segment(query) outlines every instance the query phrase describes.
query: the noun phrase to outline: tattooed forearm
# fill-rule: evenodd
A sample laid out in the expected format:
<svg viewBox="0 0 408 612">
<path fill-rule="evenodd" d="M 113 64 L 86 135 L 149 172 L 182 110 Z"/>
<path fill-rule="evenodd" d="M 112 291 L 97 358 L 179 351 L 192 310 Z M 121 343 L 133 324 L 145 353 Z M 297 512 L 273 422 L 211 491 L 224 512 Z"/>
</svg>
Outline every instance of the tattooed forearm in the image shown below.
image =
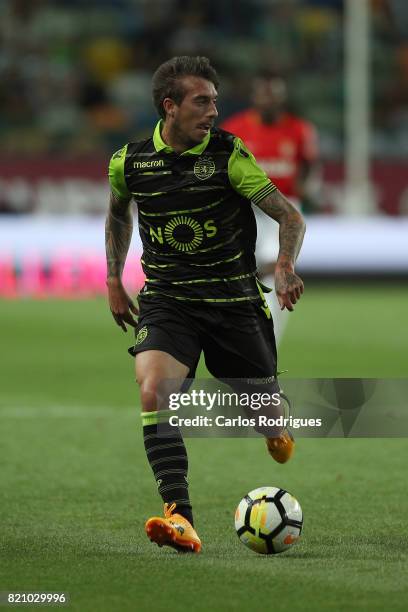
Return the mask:
<svg viewBox="0 0 408 612">
<path fill-rule="evenodd" d="M 269 216 L 278 222 L 280 226 L 279 231 L 279 250 L 278 263 L 293 266 L 301 249 L 306 226 L 302 216 L 298 211 L 277 189 L 259 202 L 258 206 Z"/>
<path fill-rule="evenodd" d="M 120 200 L 113 194 L 111 194 L 109 210 L 106 220 L 105 229 L 105 244 L 107 264 L 107 279 L 120 279 L 123 270 L 131 239 L 133 230 L 133 220 L 130 201 L 124 201 Z"/>
</svg>

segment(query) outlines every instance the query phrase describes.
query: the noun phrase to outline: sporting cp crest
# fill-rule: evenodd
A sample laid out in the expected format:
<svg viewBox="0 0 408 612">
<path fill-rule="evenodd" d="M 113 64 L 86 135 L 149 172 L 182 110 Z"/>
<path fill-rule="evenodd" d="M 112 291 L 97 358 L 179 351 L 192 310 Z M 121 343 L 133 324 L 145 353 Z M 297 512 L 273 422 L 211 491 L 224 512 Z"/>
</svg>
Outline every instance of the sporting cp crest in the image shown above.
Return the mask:
<svg viewBox="0 0 408 612">
<path fill-rule="evenodd" d="M 139 331 L 137 335 L 135 343 L 136 345 L 140 345 L 146 338 L 148 334 L 148 330 L 146 326 L 143 326 Z"/>
<path fill-rule="evenodd" d="M 194 175 L 200 180 L 205 180 L 209 178 L 214 174 L 215 170 L 215 164 L 212 158 L 208 156 L 200 156 L 194 165 Z"/>
</svg>

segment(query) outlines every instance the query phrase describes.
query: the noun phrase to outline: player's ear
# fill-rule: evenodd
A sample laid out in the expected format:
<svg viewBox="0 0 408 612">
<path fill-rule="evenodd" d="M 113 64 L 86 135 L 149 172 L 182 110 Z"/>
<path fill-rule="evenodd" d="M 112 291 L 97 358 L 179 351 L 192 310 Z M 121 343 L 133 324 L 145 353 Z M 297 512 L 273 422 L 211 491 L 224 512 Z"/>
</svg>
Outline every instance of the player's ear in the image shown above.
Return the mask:
<svg viewBox="0 0 408 612">
<path fill-rule="evenodd" d="M 168 97 L 163 99 L 163 108 L 166 114 L 166 119 L 168 116 L 173 117 L 174 117 L 175 110 L 176 104 L 171 98 Z"/>
</svg>

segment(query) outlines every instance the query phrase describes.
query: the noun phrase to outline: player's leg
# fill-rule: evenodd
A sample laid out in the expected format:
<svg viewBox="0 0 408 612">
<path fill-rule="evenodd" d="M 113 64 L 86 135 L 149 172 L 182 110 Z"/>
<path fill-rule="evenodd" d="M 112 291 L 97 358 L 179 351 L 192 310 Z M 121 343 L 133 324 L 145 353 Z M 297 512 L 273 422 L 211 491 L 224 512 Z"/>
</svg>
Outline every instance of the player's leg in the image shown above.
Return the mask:
<svg viewBox="0 0 408 612">
<path fill-rule="evenodd" d="M 271 395 L 281 390 L 277 378 L 277 355 L 272 318 L 269 309 L 264 304 L 250 304 L 243 307 L 231 307 L 220 311 L 222 319 L 213 333 L 208 334 L 204 350 L 207 367 L 216 378 L 240 379 L 239 385 L 245 384 L 246 379 L 258 380 L 256 388 L 250 385 L 246 391 L 250 394 L 254 392 L 266 392 Z M 260 432 L 265 436 L 269 454 L 279 463 L 284 463 L 290 459 L 294 450 L 294 440 L 289 430 L 285 428 L 279 428 L 272 431 L 265 429 Z M 269 410 L 272 418 L 283 415 L 286 400 L 281 400 L 280 406 L 271 406 Z"/>
<path fill-rule="evenodd" d="M 136 372 L 136 378 L 139 388 L 142 411 L 142 419 L 144 443 L 147 457 L 155 478 L 159 492 L 164 502 L 170 505 L 175 502 L 179 511 L 193 524 L 192 508 L 189 498 L 187 477 L 188 471 L 188 460 L 185 446 L 178 427 L 171 427 L 165 422 L 167 417 L 164 393 L 164 387 L 167 381 L 174 381 L 174 388 L 169 392 L 178 392 L 181 385 L 176 383 L 185 379 L 189 371 L 188 367 L 166 352 L 157 350 L 147 350 L 137 354 L 135 362 Z"/>
<path fill-rule="evenodd" d="M 151 517 L 146 524 L 146 532 L 150 539 L 160 545 L 169 545 L 179 550 L 197 552 L 201 549 L 201 543 L 193 527 L 193 518 L 188 489 L 188 461 L 186 449 L 179 429 L 161 421 L 164 415 L 166 421 L 165 408 L 166 396 L 170 393 L 179 391 L 182 382 L 188 374 L 190 368 L 166 352 L 157 350 L 147 350 L 136 354 L 136 378 L 139 386 L 142 409 L 143 432 L 146 454 L 156 480 L 159 492 L 165 504 L 164 517 Z"/>
<path fill-rule="evenodd" d="M 177 392 L 187 376 L 193 377 L 201 350 L 198 338 L 194 330 L 194 324 L 183 311 L 183 307 L 173 300 L 153 299 L 145 299 L 139 295 L 139 305 L 140 309 L 135 344 L 129 351 L 136 359 L 136 377 L 139 385 L 142 408 L 143 431 L 146 454 L 156 480 L 158 491 L 165 504 L 165 519 L 156 518 L 159 529 L 149 535 L 159 544 L 165 543 L 174 546 L 173 535 L 176 540 L 176 548 L 194 545 L 194 551 L 200 546 L 198 537 L 192 528 L 193 518 L 188 489 L 188 462 L 186 449 L 178 427 L 171 427 L 164 412 L 168 407 L 168 396 L 170 392 Z M 171 527 L 169 538 L 164 526 Z M 163 536 L 170 541 L 163 542 Z M 179 520 L 175 526 L 174 519 Z M 174 503 L 177 509 L 174 514 Z"/>
</svg>

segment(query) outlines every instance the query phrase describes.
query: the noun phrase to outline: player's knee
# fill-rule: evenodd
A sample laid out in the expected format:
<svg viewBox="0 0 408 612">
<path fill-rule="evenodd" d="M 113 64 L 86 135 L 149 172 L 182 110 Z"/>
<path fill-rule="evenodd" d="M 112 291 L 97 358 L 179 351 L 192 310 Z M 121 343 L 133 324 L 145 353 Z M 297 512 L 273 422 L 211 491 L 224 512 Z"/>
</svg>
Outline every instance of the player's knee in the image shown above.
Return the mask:
<svg viewBox="0 0 408 612">
<path fill-rule="evenodd" d="M 146 378 L 140 382 L 140 395 L 142 407 L 142 412 L 150 412 L 155 411 L 159 409 L 158 404 L 158 385 L 157 381 L 151 378 Z"/>
</svg>

